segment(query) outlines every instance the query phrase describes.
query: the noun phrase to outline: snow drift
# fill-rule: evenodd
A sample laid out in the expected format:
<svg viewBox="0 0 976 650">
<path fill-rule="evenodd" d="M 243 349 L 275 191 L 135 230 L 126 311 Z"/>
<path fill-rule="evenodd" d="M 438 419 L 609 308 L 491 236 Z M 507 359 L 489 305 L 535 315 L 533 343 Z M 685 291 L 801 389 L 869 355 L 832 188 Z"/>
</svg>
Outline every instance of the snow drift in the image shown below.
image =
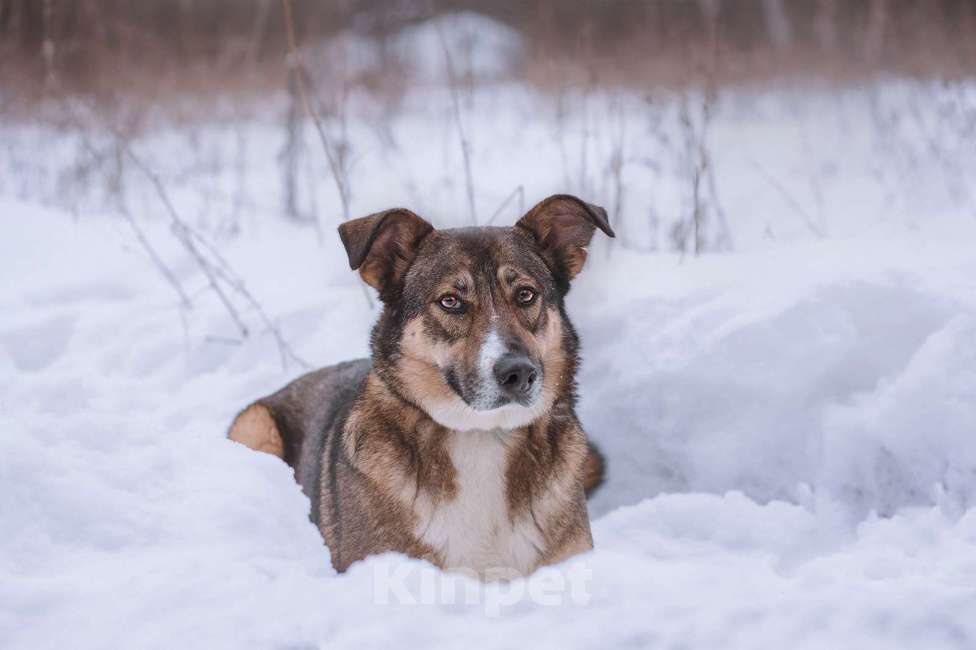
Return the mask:
<svg viewBox="0 0 976 650">
<path fill-rule="evenodd" d="M 793 127 L 759 98 L 755 112 L 728 108 L 713 129 L 718 185 L 735 239 L 734 252 L 695 257 L 662 251 L 652 219 L 681 207 L 680 165 L 624 169 L 622 241 L 596 243 L 567 303 L 583 342 L 580 418 L 608 455 L 609 481 L 591 504 L 596 551 L 503 587 L 449 584 L 430 566 L 395 555 L 372 558 L 337 577 L 308 514 L 309 505 L 284 463 L 224 440 L 225 428 L 237 409 L 303 371 L 294 361 L 284 367 L 275 341 L 253 311 L 241 311 L 252 332 L 243 339 L 163 221 L 139 212 L 142 231 L 194 302 L 184 309 L 125 221 L 98 214 L 88 196 L 78 197 L 78 215 L 40 206 L 37 189 L 61 187 L 45 166 L 74 146 L 68 137 L 42 150 L 43 132 L 7 128 L 0 206 L 0 646 L 14 648 L 202 647 L 480 647 L 971 648 L 976 642 L 976 264 L 973 214 L 947 200 L 939 167 L 918 171 L 906 196 L 889 193 L 897 160 L 876 157 L 870 136 L 832 131 L 834 117 L 808 116 L 815 137 L 794 148 Z M 134 144 L 169 182 L 178 208 L 221 242 L 221 251 L 301 358 L 316 366 L 364 355 L 375 310 L 348 269 L 329 220 L 321 237 L 266 215 L 274 206 L 261 153 L 278 148 L 270 127 L 255 123 L 251 155 L 258 159 L 242 178 L 214 184 L 248 188 L 238 235 L 223 237 L 222 200 L 202 202 L 168 167 L 201 154 L 165 131 Z M 428 147 L 361 148 L 352 183 L 357 214 L 417 199 L 417 209 L 440 227 L 465 221 L 456 145 L 410 98 L 390 129 L 399 142 L 430 142 Z M 592 170 L 592 159 L 569 164 L 549 140 L 551 117 L 520 93 L 478 98 L 473 132 L 481 205 L 497 205 L 521 182 L 528 202 Z M 812 196 L 805 160 L 814 167 L 823 201 L 820 235 L 788 208 L 792 199 Z M 605 151 L 607 142 L 570 123 L 562 150 Z M 589 192 L 608 205 L 610 180 L 597 168 Z M 196 134 L 217 149 L 228 135 L 212 124 Z M 631 156 L 656 137 L 632 125 Z M 159 200 L 134 183 L 133 206 Z M 352 124 L 353 140 L 370 142 L 368 126 Z M 495 221 L 514 221 L 515 201 Z M 621 109 L 638 124 L 638 102 Z M 860 124 L 859 112 L 847 105 L 845 119 Z"/>
</svg>

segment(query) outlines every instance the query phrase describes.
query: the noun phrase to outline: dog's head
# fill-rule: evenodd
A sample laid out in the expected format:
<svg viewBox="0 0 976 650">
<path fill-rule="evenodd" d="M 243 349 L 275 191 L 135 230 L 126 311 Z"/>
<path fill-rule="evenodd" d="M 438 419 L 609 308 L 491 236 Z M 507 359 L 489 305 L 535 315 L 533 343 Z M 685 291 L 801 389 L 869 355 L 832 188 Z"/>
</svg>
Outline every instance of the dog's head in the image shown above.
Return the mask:
<svg viewBox="0 0 976 650">
<path fill-rule="evenodd" d="M 536 205 L 511 228 L 487 227 L 438 230 L 409 210 L 393 209 L 341 224 L 339 231 L 351 265 L 378 293 L 385 306 L 372 338 L 374 368 L 396 393 L 424 410 L 441 425 L 458 430 L 512 428 L 527 425 L 549 410 L 558 398 L 573 400 L 578 341 L 562 305 L 571 281 L 582 269 L 591 237 L 597 228 L 613 237 L 605 210 L 568 195 L 555 195 Z"/>
</svg>

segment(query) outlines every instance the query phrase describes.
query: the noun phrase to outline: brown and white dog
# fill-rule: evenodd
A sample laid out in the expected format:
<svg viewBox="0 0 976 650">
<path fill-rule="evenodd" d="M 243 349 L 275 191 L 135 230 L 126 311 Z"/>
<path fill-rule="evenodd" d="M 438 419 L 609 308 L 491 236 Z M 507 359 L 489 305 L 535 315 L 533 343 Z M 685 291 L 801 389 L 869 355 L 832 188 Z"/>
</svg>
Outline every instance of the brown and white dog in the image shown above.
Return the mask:
<svg viewBox="0 0 976 650">
<path fill-rule="evenodd" d="M 536 205 L 514 226 L 438 230 L 408 209 L 392 209 L 342 224 L 338 230 L 352 266 L 379 294 L 384 309 L 371 335 L 372 359 L 355 360 L 312 372 L 247 407 L 232 424 L 228 438 L 285 459 L 312 503 L 312 521 L 319 527 L 338 571 L 369 555 L 395 550 L 450 570 L 462 570 L 482 576 L 523 575 L 593 547 L 584 496 L 602 482 L 603 460 L 584 434 L 574 411 L 579 342 L 563 305 L 570 283 L 583 267 L 589 243 L 596 228 L 613 237 L 605 210 L 568 195 L 555 195 Z"/>
</svg>

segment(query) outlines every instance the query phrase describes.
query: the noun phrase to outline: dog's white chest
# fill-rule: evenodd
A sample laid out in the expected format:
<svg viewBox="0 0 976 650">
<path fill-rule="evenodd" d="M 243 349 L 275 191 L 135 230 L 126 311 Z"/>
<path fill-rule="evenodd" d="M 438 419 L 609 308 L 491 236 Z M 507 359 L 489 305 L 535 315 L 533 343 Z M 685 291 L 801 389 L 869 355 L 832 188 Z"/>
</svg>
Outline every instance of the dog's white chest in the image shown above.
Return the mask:
<svg viewBox="0 0 976 650">
<path fill-rule="evenodd" d="M 418 537 L 440 554 L 446 569 L 460 569 L 487 577 L 511 577 L 511 573 L 527 574 L 537 566 L 543 547 L 542 535 L 529 516 L 522 516 L 512 520 L 509 515 L 505 476 L 507 463 L 506 433 L 495 431 L 463 431 L 454 433 L 449 444 L 449 453 L 455 469 L 457 493 L 454 499 L 433 503 L 426 500 L 418 505 Z"/>
</svg>

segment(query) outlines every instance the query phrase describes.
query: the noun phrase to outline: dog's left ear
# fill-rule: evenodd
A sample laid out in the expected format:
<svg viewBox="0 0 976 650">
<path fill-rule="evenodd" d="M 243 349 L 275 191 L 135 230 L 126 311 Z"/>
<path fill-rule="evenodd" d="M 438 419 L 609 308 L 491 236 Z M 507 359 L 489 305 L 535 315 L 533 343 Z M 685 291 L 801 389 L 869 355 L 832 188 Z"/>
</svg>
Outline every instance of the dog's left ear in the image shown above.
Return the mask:
<svg viewBox="0 0 976 650">
<path fill-rule="evenodd" d="M 399 284 L 416 255 L 420 242 L 434 229 L 429 223 L 411 211 L 401 208 L 395 208 L 343 223 L 337 229 L 348 256 L 350 267 L 354 270 L 358 269 L 364 281 L 379 291 L 381 299 L 385 302 Z"/>
<path fill-rule="evenodd" d="M 605 209 L 585 202 L 571 195 L 554 195 L 543 200 L 526 213 L 515 225 L 532 233 L 543 257 L 560 282 L 562 291 L 568 290 L 568 284 L 582 269 L 586 259 L 588 245 L 597 227 L 611 238 L 615 235 L 609 224 Z"/>
</svg>

